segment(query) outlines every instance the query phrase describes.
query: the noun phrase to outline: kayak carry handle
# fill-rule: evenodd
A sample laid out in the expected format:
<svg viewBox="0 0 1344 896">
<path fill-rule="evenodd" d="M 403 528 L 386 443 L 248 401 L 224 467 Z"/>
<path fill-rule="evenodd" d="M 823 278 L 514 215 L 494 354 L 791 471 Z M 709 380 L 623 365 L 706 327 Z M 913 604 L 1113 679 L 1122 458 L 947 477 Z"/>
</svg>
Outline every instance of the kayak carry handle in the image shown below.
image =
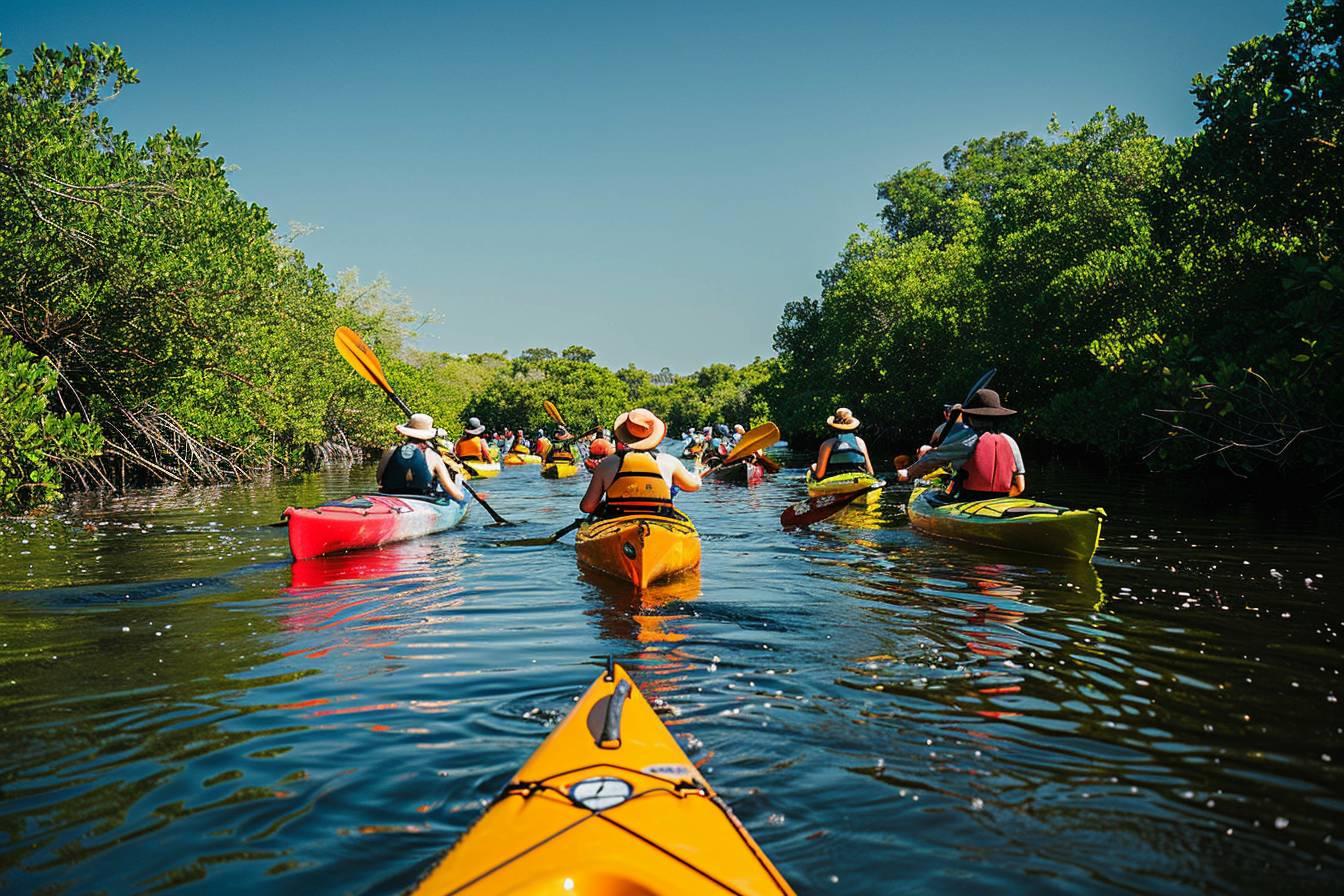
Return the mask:
<svg viewBox="0 0 1344 896">
<path fill-rule="evenodd" d="M 603 728 L 597 744 L 601 749 L 615 749 L 621 747 L 620 723 L 624 704 L 631 691 L 630 681 L 622 680 L 617 685 L 607 705 Z"/>
<path fill-rule="evenodd" d="M 609 654 L 606 659 L 605 664 L 605 668 L 604 681 L 610 682 L 615 680 L 615 665 L 614 656 Z"/>
</svg>

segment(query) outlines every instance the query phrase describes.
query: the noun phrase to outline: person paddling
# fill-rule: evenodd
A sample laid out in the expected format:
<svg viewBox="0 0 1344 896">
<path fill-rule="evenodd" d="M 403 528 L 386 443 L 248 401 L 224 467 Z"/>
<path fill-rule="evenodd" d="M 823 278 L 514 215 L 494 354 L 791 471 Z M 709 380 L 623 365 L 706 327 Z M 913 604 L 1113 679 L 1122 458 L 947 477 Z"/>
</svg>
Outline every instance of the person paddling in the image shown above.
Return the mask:
<svg viewBox="0 0 1344 896">
<path fill-rule="evenodd" d="M 572 447 L 573 437 L 563 425 L 556 430 L 554 443 L 548 441 L 545 453 L 542 455 L 544 463 L 554 463 L 575 464 L 575 458 Z"/>
<path fill-rule="evenodd" d="M 949 427 L 941 445 L 925 454 L 907 468 L 896 471 L 898 479 L 904 482 L 942 467 L 951 468 L 955 474 L 947 489 L 947 495 L 957 500 L 977 500 L 999 497 L 1014 497 L 1023 493 L 1026 487 L 1024 464 L 1019 446 L 1011 436 L 997 431 L 999 421 L 1018 412 L 1002 405 L 998 392 L 981 388 L 960 410 L 961 418 L 970 425 L 964 429 Z"/>
<path fill-rule="evenodd" d="M 648 409 L 638 408 L 618 416 L 613 428 L 615 438 L 626 447 L 624 451 L 599 461 L 579 508 L 588 514 L 599 513 L 604 516 L 616 516 L 627 513 L 667 512 L 672 509 L 673 486 L 687 492 L 699 490 L 701 483 L 700 478 L 686 469 L 677 457 L 656 451 L 666 434 L 666 424 Z"/>
<path fill-rule="evenodd" d="M 459 458 L 464 461 L 474 461 L 486 464 L 493 463 L 488 443 L 483 436 L 485 429 L 478 417 L 470 417 L 463 435 L 457 442 L 454 451 Z"/>
<path fill-rule="evenodd" d="M 432 417 L 426 414 L 412 414 L 406 424 L 399 424 L 394 428 L 407 440 L 401 445 L 387 449 L 382 456 L 377 471 L 377 478 L 381 492 L 386 494 L 430 496 L 436 494 L 436 485 L 454 500 L 464 503 L 466 496 L 454 474 L 450 472 L 444 460 L 432 446 L 431 441 L 447 433 L 434 427 Z"/>
<path fill-rule="evenodd" d="M 862 471 L 872 475 L 873 468 L 866 443 L 855 433 L 861 423 L 848 408 L 839 407 L 833 415 L 827 418 L 826 424 L 835 434 L 819 446 L 817 460 L 812 467 L 813 479 L 818 480 L 843 473 Z"/>
<path fill-rule="evenodd" d="M 593 440 L 589 447 L 588 456 L 584 464 L 589 471 L 593 472 L 601 461 L 615 453 L 615 448 L 611 441 L 601 436 Z"/>
</svg>

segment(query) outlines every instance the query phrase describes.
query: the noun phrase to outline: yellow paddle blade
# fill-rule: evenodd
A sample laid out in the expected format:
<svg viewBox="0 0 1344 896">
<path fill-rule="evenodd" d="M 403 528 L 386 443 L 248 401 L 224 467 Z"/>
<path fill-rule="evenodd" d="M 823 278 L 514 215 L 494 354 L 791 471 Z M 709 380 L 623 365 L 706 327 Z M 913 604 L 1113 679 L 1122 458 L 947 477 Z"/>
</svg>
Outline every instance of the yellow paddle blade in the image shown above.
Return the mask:
<svg viewBox="0 0 1344 896">
<path fill-rule="evenodd" d="M 729 455 L 723 461 L 724 465 L 740 460 L 758 451 L 769 447 L 779 441 L 781 434 L 777 426 L 772 422 L 768 422 L 745 433 L 742 439 Z"/>
<path fill-rule="evenodd" d="M 393 390 L 385 375 L 376 356 L 355 331 L 342 325 L 335 331 L 334 340 L 339 352 L 362 377 L 381 388 L 389 395 L 393 394 Z"/>
<path fill-rule="evenodd" d="M 555 422 L 562 426 L 566 426 L 565 421 L 553 402 L 546 400 L 543 403 L 543 407 L 548 416 Z"/>
</svg>

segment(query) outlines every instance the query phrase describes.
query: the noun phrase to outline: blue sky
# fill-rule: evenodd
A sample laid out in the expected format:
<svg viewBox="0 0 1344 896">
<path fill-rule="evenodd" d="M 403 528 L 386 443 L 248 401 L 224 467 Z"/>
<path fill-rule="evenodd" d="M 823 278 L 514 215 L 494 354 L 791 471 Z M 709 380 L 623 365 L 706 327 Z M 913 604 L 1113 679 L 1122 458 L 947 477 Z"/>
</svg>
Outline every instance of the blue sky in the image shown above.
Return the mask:
<svg viewBox="0 0 1344 896">
<path fill-rule="evenodd" d="M 869 3 L 305 3 L 53 2 L 5 3 L 2 40 L 23 63 L 36 43 L 108 42 L 121 45 L 143 80 L 105 108 L 115 123 L 138 137 L 173 126 L 205 135 L 212 153 L 238 167 L 231 180 L 245 198 L 266 206 L 282 231 L 290 220 L 321 227 L 298 245 L 331 273 L 354 267 L 368 280 L 382 273 L 421 310 L 439 318 L 421 330 L 421 348 L 458 352 L 589 345 L 602 363 L 686 371 L 712 361 L 743 363 L 768 354 L 784 302 L 819 293 L 815 273 L 833 262 L 847 235 L 878 213 L 873 184 L 970 138 L 1010 130 L 1042 131 L 1053 113 L 1067 126 L 1111 105 L 1145 115 L 1154 131 L 1169 138 L 1195 130 L 1189 78 L 1218 68 L 1233 43 L 1281 28 L 1281 2 Z"/>
</svg>

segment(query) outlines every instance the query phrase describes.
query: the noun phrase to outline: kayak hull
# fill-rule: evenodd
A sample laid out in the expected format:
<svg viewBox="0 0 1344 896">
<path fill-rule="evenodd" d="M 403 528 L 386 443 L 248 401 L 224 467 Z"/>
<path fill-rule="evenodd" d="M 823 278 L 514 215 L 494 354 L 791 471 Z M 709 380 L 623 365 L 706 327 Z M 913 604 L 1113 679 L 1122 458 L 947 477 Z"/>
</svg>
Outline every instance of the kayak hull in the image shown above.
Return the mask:
<svg viewBox="0 0 1344 896">
<path fill-rule="evenodd" d="M 450 500 L 376 494 L 365 494 L 322 505 L 316 508 L 286 508 L 282 515 L 287 521 L 291 552 L 296 560 L 379 546 L 444 531 L 458 525 L 466 514 L 467 504 Z"/>
<path fill-rule="evenodd" d="M 720 466 L 701 471 L 701 477 L 711 481 L 753 486 L 763 482 L 765 471 L 761 464 L 742 462 L 724 466 Z"/>
<path fill-rule="evenodd" d="M 474 460 L 466 460 L 462 462 L 471 472 L 472 476 L 478 478 L 491 478 L 499 475 L 501 471 L 501 464 L 497 462 L 487 463 Z"/>
<path fill-rule="evenodd" d="M 654 583 L 697 567 L 701 558 L 701 545 L 697 530 L 688 517 L 676 511 L 675 516 L 652 514 L 632 514 L 583 524 L 576 536 L 576 553 L 579 564 L 588 569 L 604 573 L 642 589 Z"/>
<path fill-rule="evenodd" d="M 566 893 L 637 896 L 672 894 L 793 894 L 787 882 L 678 745 L 623 668 L 618 666 L 599 676 L 562 723 L 540 745 L 493 804 L 411 892 L 417 896 Z"/>
<path fill-rule="evenodd" d="M 514 452 L 509 452 L 502 458 L 501 463 L 506 466 L 541 464 L 543 459 L 540 456 L 531 454 L 521 454 Z"/>
<path fill-rule="evenodd" d="M 556 463 L 546 463 L 542 464 L 540 472 L 542 477 L 555 479 L 566 478 L 577 475 L 578 471 L 578 466 L 574 463 L 558 462 Z"/>
<path fill-rule="evenodd" d="M 1095 554 L 1105 513 L 1102 509 L 1077 510 L 1049 505 L 1023 498 L 1001 498 L 944 504 L 932 500 L 945 485 L 946 479 L 920 480 L 911 493 L 906 514 L 915 529 L 926 534 L 984 546 L 1064 559 L 1089 561 Z"/>
<path fill-rule="evenodd" d="M 809 497 L 847 493 L 868 488 L 881 482 L 877 477 L 862 471 L 847 472 L 832 475 L 820 480 L 814 478 L 813 473 L 809 470 L 806 481 Z M 880 502 L 881 489 L 874 489 L 855 499 L 850 507 L 862 507 L 874 505 Z"/>
</svg>

